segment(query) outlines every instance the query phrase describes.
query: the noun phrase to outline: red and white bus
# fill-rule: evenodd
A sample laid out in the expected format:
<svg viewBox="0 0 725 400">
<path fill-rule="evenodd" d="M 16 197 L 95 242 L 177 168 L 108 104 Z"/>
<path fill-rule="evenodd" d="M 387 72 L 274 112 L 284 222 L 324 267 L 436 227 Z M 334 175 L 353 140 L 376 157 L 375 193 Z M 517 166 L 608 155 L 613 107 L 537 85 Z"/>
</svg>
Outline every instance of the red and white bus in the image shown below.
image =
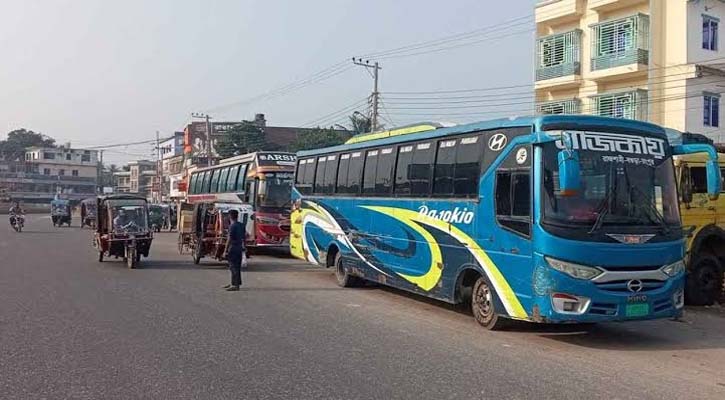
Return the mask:
<svg viewBox="0 0 725 400">
<path fill-rule="evenodd" d="M 291 190 L 296 162 L 296 157 L 293 153 L 275 152 L 256 152 L 222 160 L 218 165 L 192 170 L 187 178 L 187 202 L 192 204 L 202 202 L 209 202 L 233 204 L 239 204 L 240 208 L 250 216 L 247 222 L 247 241 L 249 246 L 268 247 L 288 247 L 290 231 Z"/>
</svg>

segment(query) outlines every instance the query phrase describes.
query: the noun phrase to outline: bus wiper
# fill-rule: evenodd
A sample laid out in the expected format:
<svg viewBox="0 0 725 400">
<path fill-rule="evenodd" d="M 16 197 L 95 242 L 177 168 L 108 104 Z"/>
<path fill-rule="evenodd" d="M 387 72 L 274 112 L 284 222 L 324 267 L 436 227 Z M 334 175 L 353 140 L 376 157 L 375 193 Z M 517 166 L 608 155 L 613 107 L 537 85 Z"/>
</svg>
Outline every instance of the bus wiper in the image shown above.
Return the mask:
<svg viewBox="0 0 725 400">
<path fill-rule="evenodd" d="M 599 210 L 596 220 L 591 228 L 588 233 L 591 234 L 600 229 L 603 224 L 604 217 L 610 213 L 611 207 L 609 207 L 609 199 L 611 195 L 612 191 L 610 191 L 605 198 L 602 205 Z"/>
<path fill-rule="evenodd" d="M 638 204 L 638 202 L 633 203 L 638 210 L 643 210 L 652 220 L 660 226 L 665 234 L 669 234 L 670 229 L 663 215 L 659 211 L 654 204 L 650 201 L 644 201 L 642 205 Z M 647 199 L 648 197 L 642 190 L 635 186 L 630 186 L 630 189 L 637 192 L 641 195 L 643 199 Z"/>
</svg>

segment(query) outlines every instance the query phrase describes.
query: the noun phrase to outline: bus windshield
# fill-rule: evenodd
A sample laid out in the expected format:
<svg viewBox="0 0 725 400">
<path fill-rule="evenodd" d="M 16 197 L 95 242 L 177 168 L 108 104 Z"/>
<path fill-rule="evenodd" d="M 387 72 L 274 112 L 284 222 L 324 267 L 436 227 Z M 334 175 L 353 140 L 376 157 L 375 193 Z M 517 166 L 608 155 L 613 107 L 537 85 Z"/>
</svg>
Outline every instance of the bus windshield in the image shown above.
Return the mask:
<svg viewBox="0 0 725 400">
<path fill-rule="evenodd" d="M 595 238 L 597 233 L 605 233 L 614 229 L 618 233 L 629 228 L 668 233 L 674 228 L 680 228 L 680 222 L 675 177 L 671 156 L 654 157 L 640 154 L 635 155 L 595 150 L 577 149 L 581 166 L 581 189 L 576 196 L 561 196 L 558 189 L 558 168 L 557 155 L 560 150 L 554 142 L 543 145 L 542 198 L 542 224 L 555 228 L 557 232 L 568 231 L 567 237 L 573 235 L 578 239 Z"/>
<path fill-rule="evenodd" d="M 280 212 L 290 208 L 291 202 L 291 190 L 293 182 L 293 172 L 273 172 L 271 173 L 265 173 L 265 179 L 260 181 L 259 199 L 258 204 L 261 208 L 268 209 L 275 209 L 267 211 L 275 211 Z"/>
</svg>

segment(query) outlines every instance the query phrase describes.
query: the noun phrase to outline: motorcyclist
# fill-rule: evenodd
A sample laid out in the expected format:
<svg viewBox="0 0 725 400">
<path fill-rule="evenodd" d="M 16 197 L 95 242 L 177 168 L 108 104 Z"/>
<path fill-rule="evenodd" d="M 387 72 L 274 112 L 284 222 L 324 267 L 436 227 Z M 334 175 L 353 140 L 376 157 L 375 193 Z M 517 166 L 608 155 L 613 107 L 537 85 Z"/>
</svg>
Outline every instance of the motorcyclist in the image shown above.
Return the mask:
<svg viewBox="0 0 725 400">
<path fill-rule="evenodd" d="M 15 201 L 9 210 L 9 219 L 11 224 L 13 223 L 14 219 L 18 216 L 22 217 L 25 213 L 25 212 L 20 205 L 18 201 Z"/>
</svg>

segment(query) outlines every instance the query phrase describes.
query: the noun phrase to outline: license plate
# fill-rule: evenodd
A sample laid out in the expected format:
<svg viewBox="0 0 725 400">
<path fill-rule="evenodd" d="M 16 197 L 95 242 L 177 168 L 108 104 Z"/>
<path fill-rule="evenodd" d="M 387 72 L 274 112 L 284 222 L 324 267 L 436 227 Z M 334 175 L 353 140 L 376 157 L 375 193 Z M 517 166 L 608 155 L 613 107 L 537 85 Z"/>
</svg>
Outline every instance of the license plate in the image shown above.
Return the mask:
<svg viewBox="0 0 725 400">
<path fill-rule="evenodd" d="M 647 316 L 649 313 L 649 303 L 641 303 L 637 304 L 626 304 L 625 315 L 628 317 L 634 317 Z"/>
</svg>

